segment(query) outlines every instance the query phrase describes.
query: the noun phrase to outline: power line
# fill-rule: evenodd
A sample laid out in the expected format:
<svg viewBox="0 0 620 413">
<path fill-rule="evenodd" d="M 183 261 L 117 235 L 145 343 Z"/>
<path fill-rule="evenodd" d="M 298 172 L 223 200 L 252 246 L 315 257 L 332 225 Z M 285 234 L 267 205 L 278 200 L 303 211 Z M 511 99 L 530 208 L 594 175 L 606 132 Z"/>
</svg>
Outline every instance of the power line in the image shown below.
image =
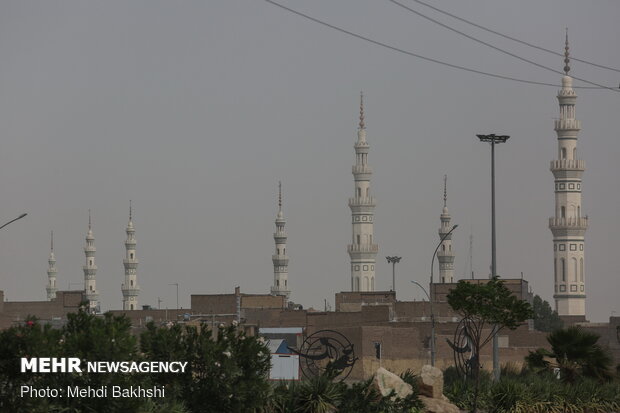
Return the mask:
<svg viewBox="0 0 620 413">
<path fill-rule="evenodd" d="M 436 11 L 473 26 L 486 31 L 502 37 L 519 43 L 557 56 L 564 57 L 561 53 L 548 49 L 533 44 L 499 32 L 473 22 L 438 8 L 420 0 L 411 0 L 417 3 L 423 5 Z M 615 68 L 599 64 L 571 56 L 571 59 L 583 63 L 597 67 L 617 72 L 620 72 L 620 69 Z"/>
<path fill-rule="evenodd" d="M 387 0 L 407 10 L 444 28 L 454 32 L 469 39 L 505 54 L 543 69 L 562 75 L 565 73 L 538 63 L 503 49 L 465 33 L 417 11 L 395 0 Z M 602 88 L 606 88 L 616 91 L 612 88 L 571 75 L 575 79 Z"/>
<path fill-rule="evenodd" d="M 438 64 L 465 71 L 504 80 L 508 80 L 522 83 L 553 87 L 557 88 L 562 86 L 556 84 L 529 80 L 487 72 L 458 65 L 427 57 L 387 44 L 353 32 L 331 24 L 308 15 L 278 3 L 272 0 L 264 0 L 273 5 L 304 18 L 324 26 L 351 36 L 368 42 L 400 53 Z M 573 88 L 586 89 L 600 89 L 600 87 L 584 86 L 573 86 Z M 609 88 L 615 92 L 617 90 Z"/>
</svg>

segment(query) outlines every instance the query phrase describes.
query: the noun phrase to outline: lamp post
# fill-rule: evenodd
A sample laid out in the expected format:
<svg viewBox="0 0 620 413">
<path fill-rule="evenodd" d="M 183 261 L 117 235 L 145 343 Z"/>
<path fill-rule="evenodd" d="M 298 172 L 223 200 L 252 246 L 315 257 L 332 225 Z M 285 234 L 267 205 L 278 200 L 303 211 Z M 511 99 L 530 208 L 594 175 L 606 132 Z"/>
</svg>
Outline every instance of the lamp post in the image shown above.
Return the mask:
<svg viewBox="0 0 620 413">
<path fill-rule="evenodd" d="M 168 285 L 172 286 L 176 286 L 176 308 L 179 309 L 179 305 L 178 292 L 179 284 L 177 283 L 171 283 Z"/>
<path fill-rule="evenodd" d="M 495 212 L 495 151 L 494 146 L 499 143 L 504 143 L 508 140 L 510 136 L 506 135 L 487 134 L 489 135 L 476 134 L 480 141 L 490 143 L 491 147 L 491 178 L 492 226 L 492 252 L 491 277 L 497 276 L 496 249 L 496 235 Z M 493 326 L 493 375 L 495 380 L 498 381 L 500 377 L 499 352 L 498 340 L 496 326 Z"/>
<path fill-rule="evenodd" d="M 435 332 L 435 324 L 433 308 L 433 303 L 427 290 L 420 284 L 416 281 L 412 280 L 410 281 L 419 287 L 420 287 L 427 297 L 429 301 L 430 305 L 431 323 L 431 337 L 430 341 L 431 351 L 431 364 L 434 368 L 435 362 L 435 344 L 434 340 Z"/>
<path fill-rule="evenodd" d="M 24 213 L 19 216 L 20 217 L 15 218 L 12 220 L 6 223 L 1 226 L 0 225 L 0 229 L 4 228 L 5 227 L 13 222 L 14 222 L 27 216 L 27 213 Z"/>
<path fill-rule="evenodd" d="M 395 283 L 395 265 L 401 261 L 402 257 L 394 256 L 387 256 L 386 258 L 388 263 L 391 263 L 393 266 L 393 276 L 392 291 L 396 292 Z"/>
<path fill-rule="evenodd" d="M 429 299 L 431 310 L 431 323 L 432 327 L 431 338 L 431 365 L 435 366 L 436 353 L 435 342 L 435 319 L 434 314 L 432 308 L 433 304 L 433 300 L 432 296 L 427 293 Z M 433 285 L 434 284 L 433 273 L 434 261 L 437 253 L 444 240 L 459 226 L 455 224 L 440 240 L 435 250 L 431 261 L 430 282 L 430 293 L 434 296 Z"/>
</svg>

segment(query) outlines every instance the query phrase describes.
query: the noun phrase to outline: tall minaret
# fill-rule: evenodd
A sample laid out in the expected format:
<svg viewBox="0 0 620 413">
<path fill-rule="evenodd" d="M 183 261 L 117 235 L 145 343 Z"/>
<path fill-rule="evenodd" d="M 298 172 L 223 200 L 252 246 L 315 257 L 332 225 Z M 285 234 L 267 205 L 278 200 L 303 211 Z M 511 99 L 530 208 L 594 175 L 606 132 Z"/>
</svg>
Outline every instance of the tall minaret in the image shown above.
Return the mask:
<svg viewBox="0 0 620 413">
<path fill-rule="evenodd" d="M 94 237 L 91 222 L 91 215 L 89 209 L 89 224 L 86 239 L 86 245 L 84 249 L 86 259 L 86 263 L 83 267 L 84 277 L 84 294 L 88 304 L 89 311 L 95 313 L 99 312 L 99 296 L 96 287 L 96 283 L 95 276 L 96 278 L 97 267 L 95 264 L 95 255 L 96 249 L 94 245 Z"/>
<path fill-rule="evenodd" d="M 551 170 L 555 179 L 555 217 L 550 218 L 549 227 L 553 235 L 554 261 L 554 285 L 556 309 L 560 316 L 585 316 L 584 240 L 584 236 L 588 225 L 588 218 L 581 213 L 581 180 L 585 167 L 584 161 L 577 158 L 577 140 L 581 125 L 575 117 L 575 105 L 577 96 L 572 87 L 572 79 L 568 74 L 570 67 L 568 35 L 566 35 L 564 75 L 562 79 L 562 87 L 557 96 L 560 107 L 560 118 L 554 121 L 558 142 L 558 159 L 551 161 Z"/>
<path fill-rule="evenodd" d="M 452 230 L 451 223 L 451 217 L 448 211 L 447 204 L 447 175 L 444 175 L 444 204 L 442 213 L 440 217 L 441 225 L 438 231 L 440 241 L 445 235 L 446 237 L 441 244 L 440 248 L 437 253 L 437 257 L 439 262 L 439 277 L 441 283 L 454 283 L 454 254 L 452 250 L 452 234 L 446 235 Z"/>
<path fill-rule="evenodd" d="M 138 260 L 136 254 L 136 246 L 135 231 L 132 220 L 132 209 L 131 202 L 130 200 L 129 219 L 126 229 L 127 238 L 125 242 L 126 256 L 123 262 L 125 273 L 125 280 L 121 287 L 123 298 L 123 310 L 134 310 L 138 309 L 138 296 L 140 289 L 137 282 L 137 272 Z"/>
<path fill-rule="evenodd" d="M 276 250 L 274 255 L 272 255 L 272 260 L 274 268 L 274 283 L 271 289 L 271 295 L 284 295 L 286 300 L 288 300 L 290 295 L 290 290 L 288 286 L 288 266 L 289 258 L 286 254 L 286 249 L 287 235 L 285 231 L 285 226 L 286 222 L 283 215 L 282 208 L 282 189 L 281 182 L 279 182 L 279 191 L 278 204 L 279 210 L 275 221 L 276 227 L 276 231 L 274 235 L 275 246 Z"/>
<path fill-rule="evenodd" d="M 57 292 L 56 282 L 57 270 L 55 266 L 56 262 L 54 253 L 53 236 L 53 231 L 51 231 L 51 247 L 50 254 L 48 260 L 48 268 L 47 272 L 48 278 L 48 284 L 46 288 L 47 294 L 47 299 L 51 300 L 56 298 L 56 290 Z"/>
<path fill-rule="evenodd" d="M 363 93 L 360 97 L 360 119 L 356 142 L 354 146 L 356 155 L 356 162 L 352 169 L 355 185 L 355 196 L 349 199 L 349 204 L 352 214 L 352 242 L 348 247 L 351 264 L 351 291 L 375 291 L 375 270 L 376 256 L 378 252 L 378 245 L 373 243 L 375 199 L 370 195 L 370 180 L 372 171 L 368 164 L 368 157 L 369 145 L 366 140 L 366 132 L 364 118 Z"/>
</svg>

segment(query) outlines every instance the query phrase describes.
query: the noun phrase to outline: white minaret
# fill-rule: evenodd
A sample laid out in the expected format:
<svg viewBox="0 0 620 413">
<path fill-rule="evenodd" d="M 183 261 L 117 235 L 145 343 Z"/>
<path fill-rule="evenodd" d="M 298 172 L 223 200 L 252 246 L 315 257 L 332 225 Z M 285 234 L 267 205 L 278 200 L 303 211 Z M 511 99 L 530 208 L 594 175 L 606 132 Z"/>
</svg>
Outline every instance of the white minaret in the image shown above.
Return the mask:
<svg viewBox="0 0 620 413">
<path fill-rule="evenodd" d="M 555 179 L 555 216 L 550 218 L 549 227 L 553 235 L 554 263 L 554 295 L 557 313 L 561 316 L 585 316 L 584 240 L 584 236 L 588 225 L 588 218 L 581 213 L 581 180 L 585 167 L 584 161 L 577 158 L 577 140 L 581 125 L 575 117 L 575 105 L 577 96 L 572 87 L 572 79 L 568 74 L 570 67 L 568 38 L 566 34 L 565 59 L 565 75 L 562 79 L 562 87 L 557 96 L 560 107 L 560 118 L 554 121 L 558 142 L 558 159 L 551 161 L 551 170 Z"/>
<path fill-rule="evenodd" d="M 352 169 L 355 185 L 355 196 L 349 199 L 349 204 L 352 214 L 352 244 L 348 245 L 348 251 L 351 263 L 351 291 L 375 291 L 375 272 L 376 256 L 378 252 L 378 245 L 373 243 L 375 199 L 370 195 L 370 180 L 372 171 L 368 164 L 368 157 L 369 145 L 366 140 L 366 131 L 364 121 L 363 93 L 360 98 L 360 119 L 356 142 L 354 146 L 356 155 L 356 162 Z"/>
<path fill-rule="evenodd" d="M 56 285 L 57 271 L 56 266 L 55 268 L 56 261 L 54 253 L 53 238 L 53 230 L 51 233 L 51 247 L 50 254 L 48 260 L 48 268 L 47 272 L 48 278 L 48 284 L 46 288 L 47 294 L 47 299 L 51 300 L 56 298 L 56 293 L 57 289 Z"/>
<path fill-rule="evenodd" d="M 276 227 L 276 232 L 273 234 L 276 248 L 275 253 L 272 257 L 272 260 L 274 268 L 274 283 L 271 289 L 271 295 L 284 295 L 286 300 L 288 300 L 290 295 L 290 290 L 288 286 L 288 266 L 289 258 L 286 254 L 286 249 L 287 235 L 285 231 L 285 226 L 286 222 L 283 215 L 282 208 L 282 199 L 281 182 L 279 182 L 279 193 L 278 202 L 279 210 L 275 221 Z"/>
<path fill-rule="evenodd" d="M 441 245 L 437 253 L 437 257 L 439 262 L 439 278 L 441 283 L 454 283 L 454 260 L 455 256 L 452 250 L 452 234 L 447 235 L 452 230 L 451 223 L 451 217 L 448 211 L 447 204 L 447 175 L 444 175 L 444 204 L 441 216 L 440 215 L 441 225 L 438 232 L 440 241 L 445 236 L 446 236 Z"/>
<path fill-rule="evenodd" d="M 125 242 L 126 256 L 123 262 L 125 273 L 125 280 L 121 287 L 123 298 L 123 310 L 134 310 L 138 309 L 138 296 L 140 289 L 137 282 L 137 274 L 138 260 L 136 254 L 136 246 L 135 231 L 132 220 L 132 209 L 131 202 L 130 200 L 129 219 L 126 229 L 127 238 Z"/>
<path fill-rule="evenodd" d="M 88 307 L 91 312 L 95 313 L 99 313 L 99 296 L 96 287 L 96 283 L 95 276 L 96 278 L 97 267 L 95 264 L 95 255 L 96 249 L 94 245 L 94 237 L 91 224 L 91 220 L 90 209 L 89 211 L 89 224 L 86 239 L 86 245 L 84 249 L 86 259 L 86 263 L 83 267 L 84 277 L 84 293 L 85 297 L 88 302 Z"/>
</svg>

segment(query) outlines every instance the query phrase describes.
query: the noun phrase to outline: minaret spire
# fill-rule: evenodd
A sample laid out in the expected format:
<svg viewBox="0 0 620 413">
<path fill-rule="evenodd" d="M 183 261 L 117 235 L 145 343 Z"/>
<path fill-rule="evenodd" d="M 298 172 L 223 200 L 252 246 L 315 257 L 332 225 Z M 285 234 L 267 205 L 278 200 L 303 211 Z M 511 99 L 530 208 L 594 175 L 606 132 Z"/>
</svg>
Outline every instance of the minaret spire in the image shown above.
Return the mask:
<svg viewBox="0 0 620 413">
<path fill-rule="evenodd" d="M 438 232 L 440 240 L 443 239 L 440 248 L 437 253 L 437 257 L 439 262 L 439 278 L 441 283 L 454 283 L 454 259 L 455 257 L 451 247 L 452 234 L 447 235 L 444 239 L 444 236 L 452 230 L 451 221 L 451 217 L 448 211 L 447 204 L 447 175 L 444 175 L 444 190 L 443 199 L 444 203 L 442 213 L 440 217 L 441 224 Z"/>
<path fill-rule="evenodd" d="M 569 75 L 568 74 L 570 70 L 570 62 L 569 51 L 568 32 L 568 28 L 566 28 L 565 47 L 565 51 L 564 55 L 565 57 L 564 62 L 565 64 L 564 69 L 565 75 Z"/>
<path fill-rule="evenodd" d="M 444 194 L 443 198 L 444 202 L 444 208 L 448 207 L 447 206 L 447 175 L 444 175 Z"/>
<path fill-rule="evenodd" d="M 584 263 L 585 235 L 589 219 L 581 213 L 582 195 L 582 176 L 585 169 L 585 161 L 577 159 L 577 141 L 581 126 L 575 115 L 576 100 L 577 96 L 572 86 L 572 79 L 568 74 L 570 67 L 568 36 L 566 33 L 564 68 L 565 74 L 562 78 L 562 87 L 557 96 L 560 108 L 559 118 L 554 123 L 558 146 L 557 159 L 552 161 L 550 167 L 555 179 L 555 216 L 549 219 L 549 227 L 553 235 L 554 251 L 554 294 L 556 309 L 560 316 L 571 316 L 571 321 L 585 321 L 585 286 Z"/>
<path fill-rule="evenodd" d="M 288 286 L 288 266 L 289 258 L 286 254 L 287 239 L 287 235 L 285 231 L 285 226 L 286 222 L 283 215 L 282 208 L 282 185 L 280 180 L 278 186 L 278 212 L 275 222 L 276 228 L 276 232 L 273 234 L 275 243 L 275 254 L 272 255 L 272 260 L 274 268 L 274 282 L 271 288 L 271 295 L 281 295 L 285 296 L 285 300 L 288 300 L 291 292 Z"/>
<path fill-rule="evenodd" d="M 349 199 L 349 204 L 352 214 L 352 243 L 347 246 L 351 264 L 351 291 L 375 291 L 375 272 L 376 256 L 378 252 L 378 245 L 373 243 L 375 199 L 370 195 L 370 182 L 372 171 L 368 164 L 369 145 L 366 139 L 366 133 L 364 117 L 363 92 L 360 96 L 360 122 L 357 134 L 358 138 L 354 146 L 356 157 L 356 162 L 352 169 L 354 178 L 355 190 L 354 197 Z"/>
<path fill-rule="evenodd" d="M 47 272 L 48 278 L 48 283 L 46 288 L 47 294 L 47 299 L 51 300 L 56 298 L 57 287 L 56 286 L 57 271 L 55 265 L 56 261 L 54 253 L 53 238 L 53 229 L 51 232 L 51 243 L 50 254 L 48 260 L 48 268 Z"/>
<path fill-rule="evenodd" d="M 364 97 L 363 92 L 364 91 L 360 92 L 360 111 L 359 124 L 359 128 L 360 130 L 365 129 L 364 109 L 364 103 L 363 99 Z"/>
<path fill-rule="evenodd" d="M 99 312 L 99 295 L 96 289 L 96 277 L 97 267 L 95 263 L 95 257 L 96 249 L 94 245 L 94 237 L 92 228 L 91 212 L 89 208 L 89 224 L 86 239 L 86 245 L 84 249 L 86 259 L 86 263 L 83 267 L 84 277 L 84 294 L 85 298 L 88 302 L 88 308 L 90 312 L 97 313 Z"/>
<path fill-rule="evenodd" d="M 123 310 L 138 310 L 138 297 L 140 288 L 137 282 L 137 269 L 139 261 L 138 261 L 136 253 L 136 246 L 135 231 L 132 220 L 133 215 L 131 199 L 130 201 L 129 214 L 129 220 L 126 229 L 127 238 L 125 242 L 126 256 L 123 260 L 123 264 L 125 272 L 124 282 L 121 286 L 121 289 L 123 297 Z"/>
</svg>

